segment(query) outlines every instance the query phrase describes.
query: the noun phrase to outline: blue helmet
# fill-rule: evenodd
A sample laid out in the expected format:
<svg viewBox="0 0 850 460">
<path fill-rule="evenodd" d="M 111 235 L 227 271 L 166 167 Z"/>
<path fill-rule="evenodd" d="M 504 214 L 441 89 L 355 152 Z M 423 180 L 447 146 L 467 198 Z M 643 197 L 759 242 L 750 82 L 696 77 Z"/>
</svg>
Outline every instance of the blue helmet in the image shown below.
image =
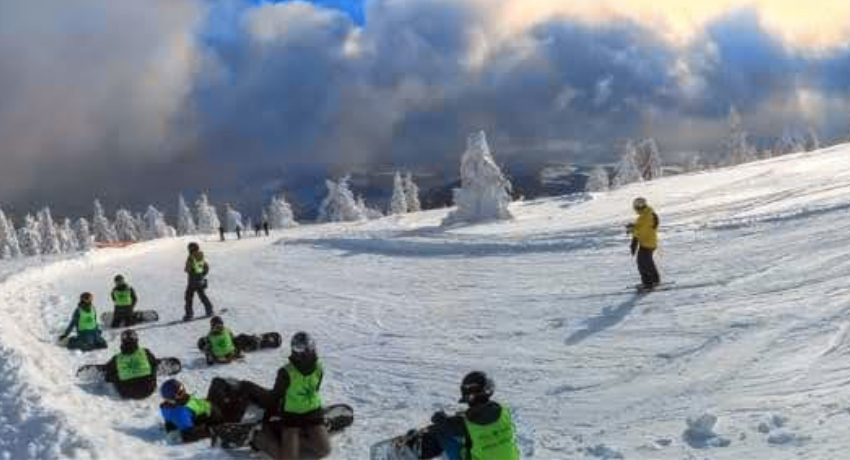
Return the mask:
<svg viewBox="0 0 850 460">
<path fill-rule="evenodd" d="M 160 388 L 160 394 L 163 399 L 170 400 L 175 400 L 182 396 L 185 392 L 185 388 L 183 384 L 176 379 L 169 379 L 162 384 Z"/>
</svg>

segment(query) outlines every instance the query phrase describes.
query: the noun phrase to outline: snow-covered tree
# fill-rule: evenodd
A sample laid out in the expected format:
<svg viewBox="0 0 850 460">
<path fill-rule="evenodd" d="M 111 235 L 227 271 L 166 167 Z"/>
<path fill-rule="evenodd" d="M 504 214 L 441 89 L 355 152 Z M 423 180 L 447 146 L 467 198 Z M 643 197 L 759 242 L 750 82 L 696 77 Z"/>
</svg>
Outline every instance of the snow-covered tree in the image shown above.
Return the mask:
<svg viewBox="0 0 850 460">
<path fill-rule="evenodd" d="M 447 216 L 443 223 L 450 224 L 457 222 L 473 222 L 497 219 L 509 219 L 513 217 L 507 207 L 511 201 L 511 194 L 512 186 L 492 157 L 484 131 L 479 131 L 468 136 L 466 149 L 461 162 L 461 188 L 453 190 L 455 209 Z"/>
<path fill-rule="evenodd" d="M 53 219 L 49 208 L 46 207 L 37 213 L 39 231 L 41 244 L 41 254 L 49 255 L 60 254 L 62 250 L 61 244 L 56 229 L 56 225 Z"/>
<path fill-rule="evenodd" d="M 402 179 L 400 174 L 397 171 L 394 176 L 392 196 L 389 208 L 389 214 L 403 214 L 408 212 L 408 202 L 406 196 Z"/>
<path fill-rule="evenodd" d="M 385 216 L 383 214 L 380 210 L 373 208 L 369 207 L 366 203 L 362 195 L 359 195 L 356 200 L 357 205 L 363 212 L 367 219 L 371 220 L 375 219 L 379 219 Z"/>
<path fill-rule="evenodd" d="M 365 211 L 358 204 L 349 186 L 348 181 L 349 179 L 347 175 L 338 182 L 326 180 L 326 185 L 328 189 L 328 193 L 322 202 L 319 209 L 318 222 L 333 222 L 354 221 L 363 220 L 367 218 Z"/>
<path fill-rule="evenodd" d="M 4 212 L 0 209 L 0 259 L 7 259 L 16 258 L 21 256 L 21 251 L 16 231 L 10 218 L 7 217 Z"/>
<path fill-rule="evenodd" d="M 731 105 L 728 116 L 729 136 L 726 147 L 728 162 L 729 165 L 736 165 L 754 161 L 756 158 L 756 150 L 748 141 L 748 133 L 743 127 L 740 115 L 734 106 Z"/>
<path fill-rule="evenodd" d="M 280 194 L 279 196 L 273 196 L 267 209 L 264 213 L 263 221 L 269 223 L 269 227 L 273 229 L 280 229 L 292 227 L 297 225 L 294 219 L 292 210 L 284 195 Z"/>
<path fill-rule="evenodd" d="M 61 226 L 57 226 L 57 231 L 61 247 L 62 253 L 70 253 L 79 250 L 79 242 L 76 233 L 72 227 L 70 219 L 65 218 Z"/>
<path fill-rule="evenodd" d="M 212 233 L 217 233 L 220 226 L 221 226 L 215 207 L 210 204 L 206 194 L 202 193 L 196 202 L 197 224 L 197 229 L 199 233 L 207 234 Z"/>
<path fill-rule="evenodd" d="M 648 181 L 660 178 L 662 175 L 662 165 L 660 153 L 654 138 L 649 138 L 641 141 L 636 147 L 637 157 L 637 164 L 643 179 Z"/>
<path fill-rule="evenodd" d="M 689 155 L 685 162 L 684 168 L 685 172 L 695 172 L 704 169 L 704 165 L 702 163 L 702 155 L 698 152 L 694 152 Z"/>
<path fill-rule="evenodd" d="M 143 217 L 144 225 L 142 229 L 142 235 L 145 240 L 150 240 L 162 238 L 166 238 L 172 236 L 172 229 L 168 226 L 162 213 L 152 205 L 149 205 Z"/>
<path fill-rule="evenodd" d="M 25 255 L 30 256 L 36 256 L 41 254 L 42 248 L 41 235 L 39 229 L 38 221 L 30 214 L 27 214 L 24 220 L 24 225 L 18 229 L 18 238 L 21 252 Z"/>
<path fill-rule="evenodd" d="M 585 187 L 585 192 L 599 192 L 608 190 L 610 181 L 607 170 L 602 165 L 596 165 L 588 174 L 588 178 Z"/>
<path fill-rule="evenodd" d="M 622 157 L 616 167 L 614 176 L 611 182 L 611 188 L 618 188 L 626 185 L 630 183 L 642 181 L 643 177 L 638 165 L 637 151 L 634 143 L 629 139 L 625 145 Z"/>
<path fill-rule="evenodd" d="M 118 241 L 116 230 L 105 214 L 102 206 L 98 199 L 94 201 L 94 214 L 92 222 L 92 230 L 95 241 L 108 243 Z"/>
<path fill-rule="evenodd" d="M 806 134 L 805 145 L 805 151 L 812 151 L 817 150 L 821 148 L 820 140 L 818 135 L 814 127 L 810 125 L 807 130 Z"/>
<path fill-rule="evenodd" d="M 195 224 L 195 221 L 189 208 L 186 203 L 182 194 L 181 194 L 178 201 L 177 222 L 177 234 L 181 236 L 185 235 L 189 235 L 197 233 L 197 228 Z"/>
<path fill-rule="evenodd" d="M 225 212 L 226 218 L 226 230 L 229 232 L 236 232 L 238 228 L 241 231 L 244 227 L 241 213 L 232 208 L 229 204 L 226 204 Z"/>
<path fill-rule="evenodd" d="M 93 243 L 93 239 L 88 221 L 84 218 L 80 218 L 75 222 L 74 229 L 78 243 L 78 249 L 81 251 L 88 251 L 92 249 Z"/>
<path fill-rule="evenodd" d="M 131 212 L 125 209 L 120 209 L 116 212 L 115 221 L 115 228 L 118 240 L 122 242 L 135 242 L 140 240 L 140 233 L 137 225 L 137 221 L 134 217 Z"/>
<path fill-rule="evenodd" d="M 413 180 L 412 173 L 408 172 L 404 178 L 404 190 L 407 203 L 407 208 L 408 212 L 419 212 L 421 209 L 421 204 L 419 198 L 419 189 L 417 185 Z"/>
</svg>

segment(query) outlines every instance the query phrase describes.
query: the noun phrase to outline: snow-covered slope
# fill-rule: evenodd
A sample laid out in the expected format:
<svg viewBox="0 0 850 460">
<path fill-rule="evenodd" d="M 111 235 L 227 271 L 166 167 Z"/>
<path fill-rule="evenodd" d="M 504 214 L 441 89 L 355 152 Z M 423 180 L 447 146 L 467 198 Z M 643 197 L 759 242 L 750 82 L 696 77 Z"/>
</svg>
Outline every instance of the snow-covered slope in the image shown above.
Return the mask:
<svg viewBox="0 0 850 460">
<path fill-rule="evenodd" d="M 664 459 L 839 459 L 850 449 L 847 385 L 850 376 L 850 145 L 789 156 L 726 170 L 678 176 L 581 199 L 556 198 L 512 205 L 513 221 L 447 229 L 438 226 L 446 212 L 434 211 L 364 223 L 306 226 L 275 234 L 273 238 L 249 238 L 235 243 L 201 242 L 212 266 L 210 296 L 217 305 L 231 308 L 224 318 L 235 332 L 313 331 L 327 366 L 325 401 L 351 403 L 357 411 L 356 425 L 335 439 L 335 459 L 364 459 L 371 443 L 425 422 L 435 409 L 454 409 L 460 378 L 471 369 L 484 369 L 497 379 L 497 399 L 509 402 L 520 416 L 526 452 L 540 459 L 593 458 Z M 8 458 L 65 457 L 208 458 L 220 455 L 205 444 L 167 446 L 160 433 L 156 397 L 140 402 L 119 401 L 108 388 L 80 386 L 71 375 L 79 364 L 106 360 L 116 349 L 84 355 L 61 350 L 50 342 L 65 323 L 80 292 L 90 290 L 103 311 L 113 274 L 124 273 L 140 294 L 142 308 L 157 308 L 164 322 L 182 316 L 184 240 L 176 238 L 23 270 L 4 266 L 0 297 L 0 451 Z M 245 362 L 208 369 L 194 346 L 208 325 L 202 322 L 141 329 L 142 342 L 160 356 L 179 356 L 187 366 L 181 376 L 191 390 L 203 393 L 213 375 L 247 378 L 268 386 L 285 358 L 283 350 L 250 354 Z M 630 201 L 636 195 L 646 196 L 662 217 L 662 248 L 658 256 L 664 280 L 676 280 L 675 289 L 638 296 L 624 288 L 637 282 L 622 225 L 632 219 Z M 711 426 L 696 419 L 705 414 L 717 416 L 716 439 L 699 436 Z M 697 436 L 682 436 L 691 418 Z"/>
</svg>

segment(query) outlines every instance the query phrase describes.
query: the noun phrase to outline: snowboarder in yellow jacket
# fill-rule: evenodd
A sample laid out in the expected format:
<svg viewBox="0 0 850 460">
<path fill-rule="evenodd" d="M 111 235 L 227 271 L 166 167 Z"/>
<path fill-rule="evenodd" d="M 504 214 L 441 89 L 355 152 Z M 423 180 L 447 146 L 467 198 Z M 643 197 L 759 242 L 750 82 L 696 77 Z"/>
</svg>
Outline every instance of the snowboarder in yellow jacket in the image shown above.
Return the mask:
<svg viewBox="0 0 850 460">
<path fill-rule="evenodd" d="M 637 265 L 642 281 L 641 289 L 652 289 L 660 283 L 660 277 L 653 259 L 653 254 L 658 245 L 657 231 L 659 224 L 659 218 L 652 208 L 647 203 L 646 198 L 638 197 L 633 200 L 633 208 L 638 216 L 635 222 L 627 225 L 628 233 L 632 236 L 631 245 L 631 256 L 637 255 Z"/>
</svg>

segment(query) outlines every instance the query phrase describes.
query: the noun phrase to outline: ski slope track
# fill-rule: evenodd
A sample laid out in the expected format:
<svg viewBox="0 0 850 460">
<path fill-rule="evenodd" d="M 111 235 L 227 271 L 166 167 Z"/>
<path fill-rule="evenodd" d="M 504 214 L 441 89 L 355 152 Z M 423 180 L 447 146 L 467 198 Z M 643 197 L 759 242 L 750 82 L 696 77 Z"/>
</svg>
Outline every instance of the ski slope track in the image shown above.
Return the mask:
<svg viewBox="0 0 850 460">
<path fill-rule="evenodd" d="M 425 423 L 435 409 L 455 410 L 461 376 L 474 368 L 489 371 L 497 382 L 497 399 L 511 404 L 518 416 L 525 459 L 842 459 L 850 449 L 850 402 L 850 145 L 719 170 L 671 177 L 582 198 L 564 197 L 512 204 L 513 221 L 440 228 L 445 209 L 360 223 L 309 225 L 242 241 L 200 241 L 212 268 L 209 295 L 217 307 L 229 307 L 223 319 L 237 333 L 311 331 L 327 368 L 323 399 L 355 406 L 357 418 L 351 429 L 334 438 L 334 459 L 367 459 L 369 444 Z M 231 458 L 231 454 L 209 448 L 207 443 L 167 445 L 161 432 L 157 397 L 135 402 L 120 401 L 109 387 L 79 385 L 72 373 L 81 364 L 106 361 L 117 349 L 116 334 L 106 331 L 111 349 L 85 354 L 63 350 L 52 343 L 72 312 L 80 291 L 93 291 L 99 311 L 111 308 L 107 299 L 113 275 L 123 272 L 141 296 L 139 308 L 159 310 L 161 323 L 140 327 L 141 342 L 159 356 L 176 356 L 185 362 L 180 377 L 190 390 L 203 394 L 214 375 L 248 379 L 269 387 L 286 357 L 285 349 L 251 353 L 243 362 L 208 368 L 194 344 L 208 327 L 205 321 L 162 326 L 182 315 L 186 239 L 170 239 L 119 249 L 104 249 L 76 258 L 0 265 L 0 457 L 5 458 Z M 676 282 L 673 289 L 638 296 L 626 287 L 638 282 L 623 225 L 632 220 L 631 199 L 645 195 L 662 218 L 661 249 L 657 255 L 663 279 Z"/>
</svg>

